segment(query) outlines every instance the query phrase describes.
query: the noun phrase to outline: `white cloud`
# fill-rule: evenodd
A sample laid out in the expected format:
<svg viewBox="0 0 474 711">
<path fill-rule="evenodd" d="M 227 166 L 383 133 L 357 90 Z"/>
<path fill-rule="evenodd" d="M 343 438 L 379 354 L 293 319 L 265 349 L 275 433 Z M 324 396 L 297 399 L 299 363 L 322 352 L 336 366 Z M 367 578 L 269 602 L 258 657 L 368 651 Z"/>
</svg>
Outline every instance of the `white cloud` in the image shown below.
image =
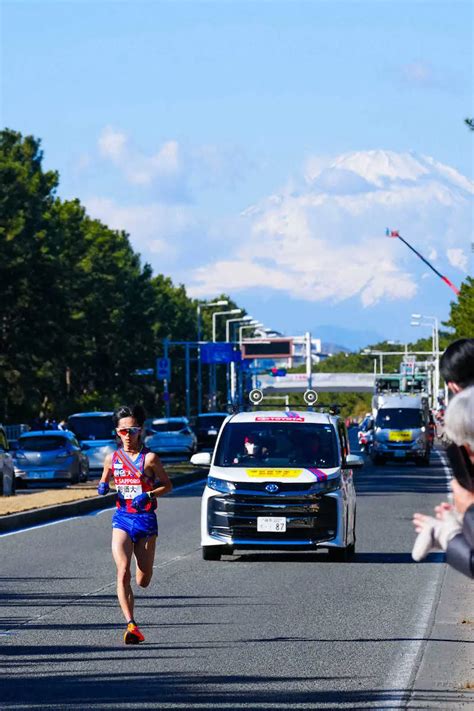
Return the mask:
<svg viewBox="0 0 474 711">
<path fill-rule="evenodd" d="M 218 187 L 233 188 L 255 167 L 255 163 L 248 159 L 244 151 L 238 148 L 223 148 L 212 145 L 206 145 L 187 148 L 175 140 L 166 140 L 155 150 L 145 152 L 136 147 L 126 134 L 118 129 L 108 126 L 102 132 L 98 140 L 99 156 L 117 166 L 126 181 L 132 185 L 153 188 L 160 198 L 168 202 L 178 201 L 189 201 L 192 190 Z"/>
<path fill-rule="evenodd" d="M 463 271 L 463 272 L 467 272 L 468 260 L 466 255 L 463 249 L 459 248 L 454 248 L 446 250 L 446 254 L 451 265 Z"/>
<path fill-rule="evenodd" d="M 124 133 L 108 125 L 103 131 L 98 141 L 99 152 L 102 157 L 110 159 L 115 162 L 120 162 L 124 156 L 126 151 L 127 137 Z"/>
<path fill-rule="evenodd" d="M 101 220 L 111 228 L 117 230 L 124 230 L 130 234 L 134 247 L 139 250 L 173 259 L 179 255 L 179 244 L 176 239 L 195 226 L 195 219 L 190 209 L 184 205 L 175 207 L 156 203 L 144 205 L 122 206 L 110 199 L 97 197 L 92 197 L 84 201 L 90 216 Z"/>
</svg>

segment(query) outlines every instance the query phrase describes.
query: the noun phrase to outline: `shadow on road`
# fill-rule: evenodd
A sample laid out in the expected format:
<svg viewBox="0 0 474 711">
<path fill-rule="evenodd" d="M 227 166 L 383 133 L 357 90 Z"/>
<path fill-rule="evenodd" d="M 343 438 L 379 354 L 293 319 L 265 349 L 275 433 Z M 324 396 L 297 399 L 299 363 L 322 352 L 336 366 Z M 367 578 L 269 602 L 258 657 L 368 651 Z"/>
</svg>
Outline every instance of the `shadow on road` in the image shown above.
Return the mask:
<svg viewBox="0 0 474 711">
<path fill-rule="evenodd" d="M 373 689 L 347 690 L 341 688 L 349 677 L 335 675 L 274 677 L 254 675 L 221 675 L 157 672 L 152 675 L 138 672 L 123 674 L 66 674 L 62 676 L 37 675 L 5 678 L 2 684 L 2 708 L 18 708 L 32 702 L 37 707 L 78 709 L 91 708 L 107 708 L 128 707 L 189 709 L 197 706 L 204 709 L 225 709 L 229 711 L 241 711 L 245 708 L 286 709 L 298 706 L 307 709 L 340 708 L 352 709 L 371 708 L 398 708 L 407 698 L 406 690 L 397 688 L 382 690 Z M 427 689 L 417 692 L 423 695 L 424 708 L 440 707 L 448 709 L 460 701 L 457 693 Z M 83 647 L 80 653 L 88 654 L 91 648 Z M 102 652 L 108 653 L 111 648 L 102 648 Z M 363 684 L 368 676 L 360 679 Z M 146 646 L 140 652 L 146 653 Z"/>
</svg>

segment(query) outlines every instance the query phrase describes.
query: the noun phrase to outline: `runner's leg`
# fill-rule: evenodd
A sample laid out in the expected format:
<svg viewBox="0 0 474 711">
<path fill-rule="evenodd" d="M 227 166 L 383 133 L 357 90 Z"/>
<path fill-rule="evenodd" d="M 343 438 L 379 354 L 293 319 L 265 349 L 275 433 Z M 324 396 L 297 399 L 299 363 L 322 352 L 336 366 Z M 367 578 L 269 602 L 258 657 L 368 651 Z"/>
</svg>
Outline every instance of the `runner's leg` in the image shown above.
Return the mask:
<svg viewBox="0 0 474 711">
<path fill-rule="evenodd" d="M 155 553 L 155 549 L 157 536 L 153 534 L 152 536 L 139 538 L 134 545 L 134 552 L 136 559 L 136 582 L 140 587 L 145 588 L 148 586 L 152 578 Z"/>
<path fill-rule="evenodd" d="M 131 583 L 131 575 L 130 566 L 133 549 L 133 542 L 126 532 L 115 527 L 112 532 L 112 550 L 113 556 L 117 569 L 117 594 L 120 606 L 127 622 L 133 620 L 134 606 L 134 598 Z"/>
</svg>

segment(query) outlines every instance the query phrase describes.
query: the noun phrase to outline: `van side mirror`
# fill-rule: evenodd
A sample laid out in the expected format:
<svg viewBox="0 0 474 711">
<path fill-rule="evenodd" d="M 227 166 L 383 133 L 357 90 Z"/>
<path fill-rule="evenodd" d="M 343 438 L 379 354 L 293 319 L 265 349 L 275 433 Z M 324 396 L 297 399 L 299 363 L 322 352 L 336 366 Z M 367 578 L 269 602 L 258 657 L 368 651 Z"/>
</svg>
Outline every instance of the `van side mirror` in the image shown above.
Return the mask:
<svg viewBox="0 0 474 711">
<path fill-rule="evenodd" d="M 198 467 L 208 468 L 211 464 L 211 452 L 201 452 L 193 455 L 190 460 L 190 463 Z"/>
</svg>

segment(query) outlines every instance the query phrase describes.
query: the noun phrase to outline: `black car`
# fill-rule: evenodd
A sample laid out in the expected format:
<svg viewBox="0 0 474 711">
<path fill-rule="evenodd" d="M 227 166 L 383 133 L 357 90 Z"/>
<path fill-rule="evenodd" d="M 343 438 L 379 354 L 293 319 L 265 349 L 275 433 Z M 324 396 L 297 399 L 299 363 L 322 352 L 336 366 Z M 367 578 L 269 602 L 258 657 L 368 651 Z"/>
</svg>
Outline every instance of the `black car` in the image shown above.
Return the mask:
<svg viewBox="0 0 474 711">
<path fill-rule="evenodd" d="M 228 413 L 216 412 L 209 412 L 197 415 L 192 421 L 192 426 L 197 438 L 197 444 L 199 449 L 206 448 L 214 449 L 218 434 L 223 423 L 228 416 Z"/>
</svg>

